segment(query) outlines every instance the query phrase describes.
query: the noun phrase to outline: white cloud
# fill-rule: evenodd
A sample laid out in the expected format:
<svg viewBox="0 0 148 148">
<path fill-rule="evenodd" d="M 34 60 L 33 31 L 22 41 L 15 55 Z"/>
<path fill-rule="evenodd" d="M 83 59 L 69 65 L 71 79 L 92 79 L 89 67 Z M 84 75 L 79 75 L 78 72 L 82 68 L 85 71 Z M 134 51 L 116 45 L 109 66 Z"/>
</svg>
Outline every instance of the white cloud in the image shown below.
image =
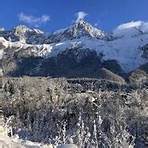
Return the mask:
<svg viewBox="0 0 148 148">
<path fill-rule="evenodd" d="M 139 31 L 143 32 L 144 33 L 148 33 L 148 22 L 140 21 L 133 21 L 119 25 L 117 28 L 115 28 L 113 32 L 115 36 L 116 35 L 126 35 L 124 34 L 129 35 L 133 34 L 134 35 L 139 33 Z"/>
<path fill-rule="evenodd" d="M 36 17 L 32 15 L 27 15 L 22 12 L 17 16 L 19 17 L 19 21 L 22 22 L 23 22 L 30 25 L 38 27 L 39 26 L 42 24 L 44 24 L 48 22 L 49 20 L 50 22 L 50 17 L 47 15 L 43 15 L 40 17 Z"/>
<path fill-rule="evenodd" d="M 76 14 L 77 17 L 76 22 L 80 21 L 80 20 L 85 18 L 88 14 L 83 11 L 80 11 L 77 13 Z"/>
<path fill-rule="evenodd" d="M 141 21 L 134 21 L 130 22 L 127 23 L 123 24 L 122 24 L 117 27 L 118 30 L 128 29 L 131 28 L 136 28 L 134 27 L 139 28 L 141 26 L 143 22 Z"/>
</svg>

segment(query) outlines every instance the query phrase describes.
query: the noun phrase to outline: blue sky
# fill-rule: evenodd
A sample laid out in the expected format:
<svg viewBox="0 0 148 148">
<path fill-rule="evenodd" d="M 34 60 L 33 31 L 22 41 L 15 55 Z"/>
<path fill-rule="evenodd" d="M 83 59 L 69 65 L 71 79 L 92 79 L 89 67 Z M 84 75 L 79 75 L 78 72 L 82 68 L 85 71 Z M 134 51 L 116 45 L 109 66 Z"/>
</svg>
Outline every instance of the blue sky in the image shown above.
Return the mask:
<svg viewBox="0 0 148 148">
<path fill-rule="evenodd" d="M 120 24 L 125 23 L 129 21 L 136 20 L 148 21 L 148 0 L 0 0 L 0 27 L 5 27 L 3 28 L 9 29 L 19 24 L 26 24 L 31 26 L 35 26 L 40 28 L 43 30 L 51 32 L 52 31 L 65 27 L 69 25 L 76 20 L 76 12 L 82 11 L 88 14 L 86 18 L 89 22 L 98 26 L 106 31 L 110 31 Z"/>
</svg>

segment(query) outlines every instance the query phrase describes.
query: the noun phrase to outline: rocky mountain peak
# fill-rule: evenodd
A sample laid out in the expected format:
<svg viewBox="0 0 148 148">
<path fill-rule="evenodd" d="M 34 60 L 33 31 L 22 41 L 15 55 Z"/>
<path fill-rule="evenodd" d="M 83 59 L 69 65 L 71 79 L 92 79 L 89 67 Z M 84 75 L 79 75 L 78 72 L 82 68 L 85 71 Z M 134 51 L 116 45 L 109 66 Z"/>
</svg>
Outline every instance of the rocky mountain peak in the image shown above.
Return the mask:
<svg viewBox="0 0 148 148">
<path fill-rule="evenodd" d="M 13 30 L 16 32 L 14 33 L 20 32 L 24 33 L 29 32 L 33 32 L 37 34 L 43 34 L 44 32 L 38 29 L 32 28 L 30 28 L 25 25 L 20 25 L 16 26 Z"/>
<path fill-rule="evenodd" d="M 92 37 L 100 39 L 103 39 L 106 35 L 107 34 L 103 31 L 93 26 L 87 22 L 82 19 L 79 20 L 79 21 L 72 25 L 70 29 L 69 30 L 73 31 L 74 36 L 85 36 Z"/>
<path fill-rule="evenodd" d="M 73 23 L 73 24 L 66 28 L 62 29 L 59 30 L 50 35 L 49 40 L 48 38 L 48 42 L 50 42 L 50 43 L 63 41 L 76 39 L 85 38 L 92 38 L 97 39 L 106 40 L 110 38 L 110 35 L 99 29 L 93 26 L 84 20 L 82 19 L 80 19 L 80 20 Z"/>
<path fill-rule="evenodd" d="M 24 25 L 19 25 L 15 27 L 11 30 L 0 30 L 0 37 L 4 37 L 7 41 L 15 42 L 20 41 L 20 42 L 26 44 L 24 43 L 33 44 L 42 44 L 45 38 L 44 32 L 38 29 L 34 28 L 30 28 Z"/>
<path fill-rule="evenodd" d="M 28 42 L 33 43 L 36 39 L 37 38 L 40 36 L 43 36 L 44 32 L 38 29 L 30 28 L 24 25 L 20 25 L 16 26 L 13 30 L 14 35 L 20 39 L 18 40 L 24 43 Z M 30 41 L 27 41 L 30 37 L 31 39 L 33 35 L 34 38 Z"/>
</svg>

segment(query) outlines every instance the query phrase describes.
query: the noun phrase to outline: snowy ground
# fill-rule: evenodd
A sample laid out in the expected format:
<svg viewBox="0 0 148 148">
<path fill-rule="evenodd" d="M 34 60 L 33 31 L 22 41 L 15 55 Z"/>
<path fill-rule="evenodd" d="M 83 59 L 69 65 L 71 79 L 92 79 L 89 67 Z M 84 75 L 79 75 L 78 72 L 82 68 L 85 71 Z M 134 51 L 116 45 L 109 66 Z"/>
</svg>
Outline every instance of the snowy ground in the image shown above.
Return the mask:
<svg viewBox="0 0 148 148">
<path fill-rule="evenodd" d="M 35 143 L 28 141 L 23 141 L 18 139 L 14 139 L 6 136 L 0 136 L 0 148 L 53 148 L 55 147 L 48 145 L 50 146 L 44 145 L 40 145 L 42 144 Z"/>
<path fill-rule="evenodd" d="M 67 145 L 65 144 L 57 146 L 58 147 L 51 145 L 45 145 L 37 143 L 34 143 L 30 141 L 24 141 L 17 139 L 13 138 L 15 139 L 5 136 L 0 136 L 0 148 L 77 148 L 77 146 L 72 144 L 67 144 Z"/>
</svg>

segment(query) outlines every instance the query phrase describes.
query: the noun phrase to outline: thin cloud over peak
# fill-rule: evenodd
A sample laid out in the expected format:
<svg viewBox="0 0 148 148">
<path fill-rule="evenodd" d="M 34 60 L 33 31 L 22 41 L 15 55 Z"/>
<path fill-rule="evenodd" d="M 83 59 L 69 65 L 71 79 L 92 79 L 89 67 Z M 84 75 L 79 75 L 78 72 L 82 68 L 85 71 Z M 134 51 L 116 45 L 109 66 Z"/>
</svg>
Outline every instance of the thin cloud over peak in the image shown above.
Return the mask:
<svg viewBox="0 0 148 148">
<path fill-rule="evenodd" d="M 76 22 L 78 22 L 82 19 L 84 19 L 88 14 L 87 13 L 83 11 L 80 11 L 76 13 L 76 14 L 77 17 Z"/>
<path fill-rule="evenodd" d="M 25 13 L 21 12 L 22 13 L 18 14 L 19 21 L 33 26 L 37 27 L 48 22 L 49 20 L 50 22 L 50 16 L 46 15 L 41 15 L 43 16 L 38 17 L 31 15 L 26 15 Z"/>
</svg>

